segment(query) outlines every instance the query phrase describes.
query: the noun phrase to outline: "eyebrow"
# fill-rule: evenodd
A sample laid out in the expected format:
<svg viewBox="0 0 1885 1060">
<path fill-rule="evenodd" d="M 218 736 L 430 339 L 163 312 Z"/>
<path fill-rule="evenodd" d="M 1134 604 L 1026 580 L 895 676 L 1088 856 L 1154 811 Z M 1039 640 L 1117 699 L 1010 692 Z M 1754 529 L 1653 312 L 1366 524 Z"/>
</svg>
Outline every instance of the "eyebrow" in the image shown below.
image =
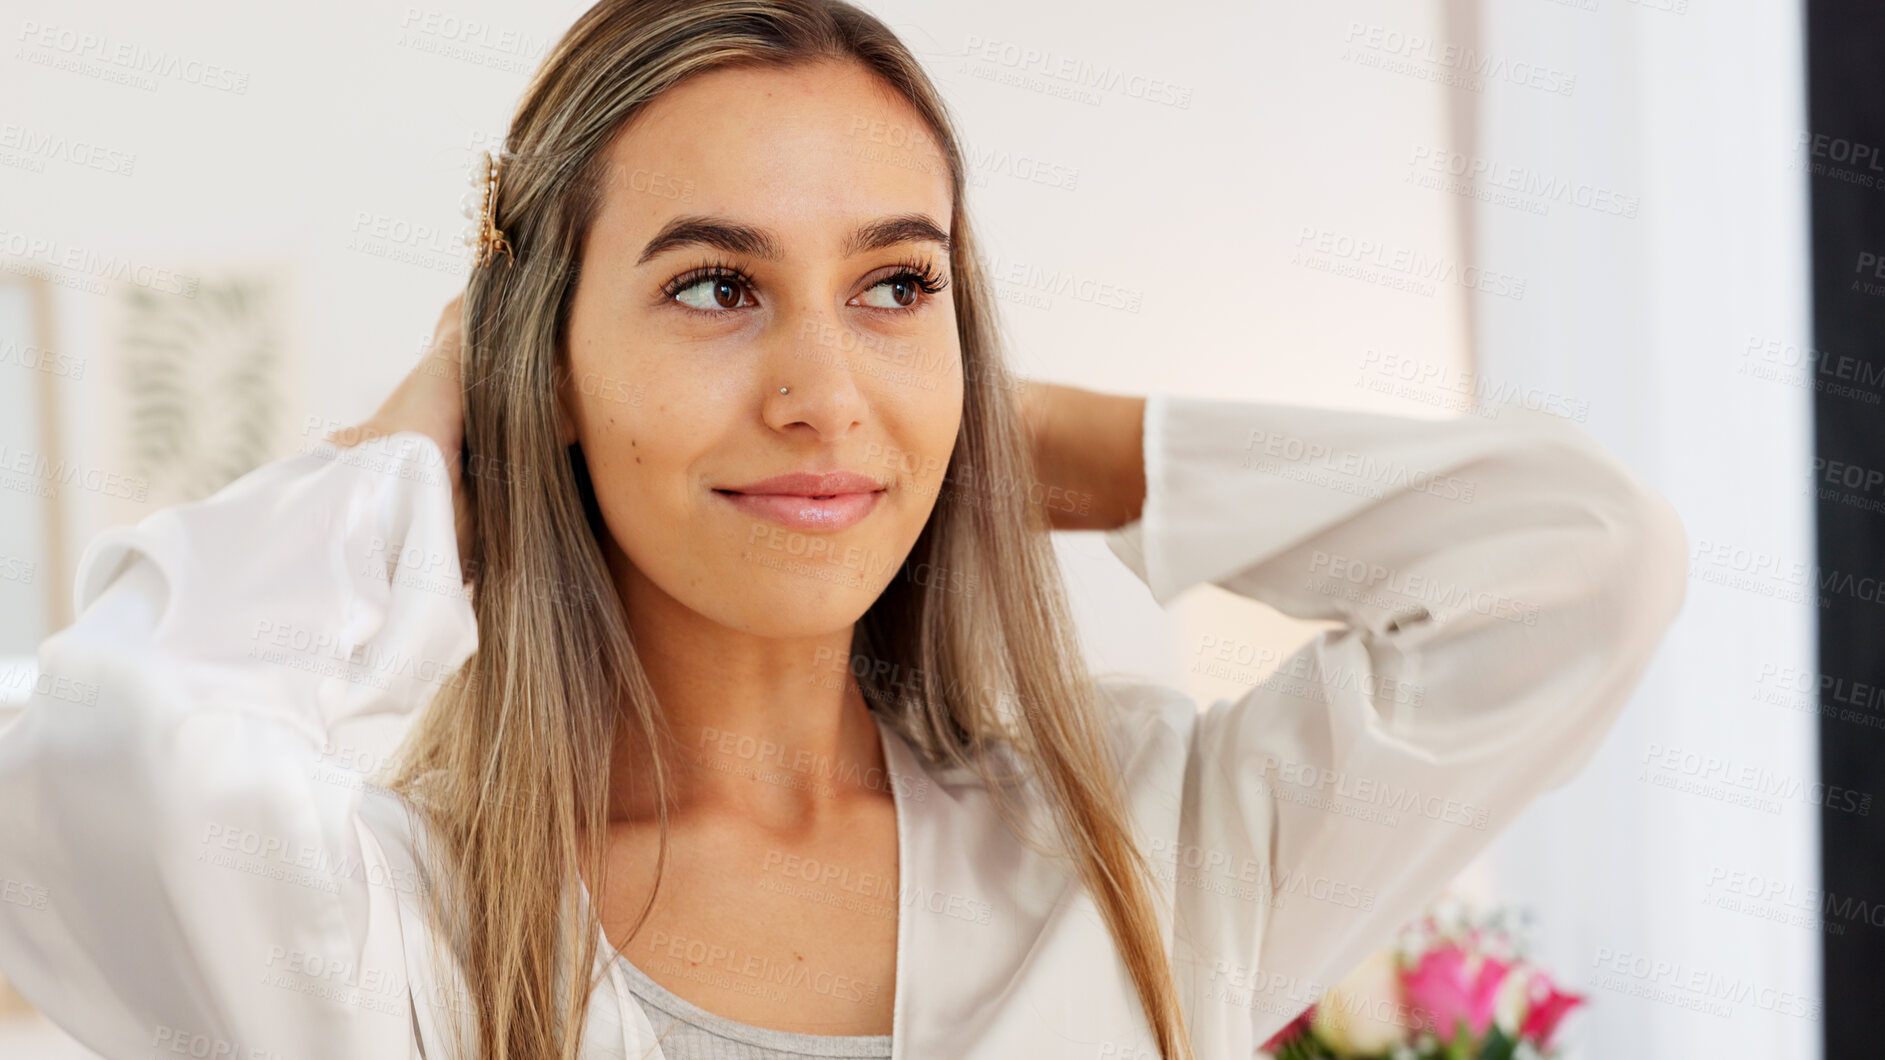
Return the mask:
<svg viewBox="0 0 1885 1060">
<path fill-rule="evenodd" d="M 782 256 L 779 243 L 768 230 L 711 216 L 687 215 L 671 219 L 644 247 L 637 264 L 643 264 L 661 253 L 683 246 L 703 245 L 775 262 Z M 860 225 L 845 240 L 840 252 L 846 257 L 906 242 L 932 242 L 946 253 L 953 247 L 950 238 L 927 214 L 911 213 L 886 218 Z"/>
</svg>

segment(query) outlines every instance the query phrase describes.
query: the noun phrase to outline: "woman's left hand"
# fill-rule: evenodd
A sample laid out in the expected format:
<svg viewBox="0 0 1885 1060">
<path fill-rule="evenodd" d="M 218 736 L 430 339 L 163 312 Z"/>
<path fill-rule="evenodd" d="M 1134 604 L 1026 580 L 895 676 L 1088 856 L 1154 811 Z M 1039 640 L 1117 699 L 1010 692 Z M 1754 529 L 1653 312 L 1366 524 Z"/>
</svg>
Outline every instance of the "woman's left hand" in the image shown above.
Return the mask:
<svg viewBox="0 0 1885 1060">
<path fill-rule="evenodd" d="M 1140 517 L 1146 490 L 1143 460 L 1144 397 L 1105 394 L 1064 385 L 1025 380 L 1018 399 L 1031 444 L 1037 481 L 1029 484 L 1028 497 L 1043 508 L 1053 530 L 1109 530 L 1129 524 Z"/>
<path fill-rule="evenodd" d="M 407 431 L 425 434 L 438 446 L 452 490 L 459 560 L 462 568 L 470 557 L 475 535 L 474 521 L 460 471 L 463 442 L 461 363 L 462 357 L 462 292 L 445 305 L 437 322 L 434 337 L 424 358 L 409 372 L 368 421 L 330 433 L 325 440 L 344 449 L 372 438 Z"/>
</svg>

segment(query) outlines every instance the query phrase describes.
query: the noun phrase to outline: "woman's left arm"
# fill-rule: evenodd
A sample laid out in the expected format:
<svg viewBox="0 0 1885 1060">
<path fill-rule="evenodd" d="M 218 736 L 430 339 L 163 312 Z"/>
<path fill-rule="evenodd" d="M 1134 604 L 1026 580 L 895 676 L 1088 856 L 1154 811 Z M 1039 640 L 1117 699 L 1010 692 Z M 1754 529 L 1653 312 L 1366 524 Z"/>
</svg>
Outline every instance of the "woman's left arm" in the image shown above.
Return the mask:
<svg viewBox="0 0 1885 1060">
<path fill-rule="evenodd" d="M 1544 414 L 1504 405 L 1494 415 L 1433 420 L 1291 405 L 1210 401 L 1155 393 L 1144 401 L 1138 467 L 1092 468 L 1099 442 L 1045 429 L 1035 442 L 1068 448 L 1040 459 L 1043 479 L 1057 473 L 1116 491 L 1103 507 L 1126 512 L 1135 476 L 1144 483 L 1134 520 L 1108 534 L 1108 543 L 1162 604 L 1207 581 L 1301 619 L 1335 621 L 1248 691 L 1168 730 L 1187 732 L 1178 842 L 1179 959 L 1196 986 L 1249 994 L 1269 983 L 1279 996 L 1238 998 L 1260 1042 L 1303 1007 L 1293 1000 L 1337 980 L 1412 917 L 1535 796 L 1568 780 L 1596 751 L 1686 597 L 1687 537 L 1672 506 L 1579 428 Z M 1202 664 L 1256 670 L 1257 647 L 1225 629 L 1208 633 L 1186 655 Z M 1099 423 L 1106 405 L 1088 400 L 1085 413 L 1030 413 L 1040 424 Z"/>
<path fill-rule="evenodd" d="M 1114 395 L 1056 384 L 1028 381 L 1020 391 L 1020 405 L 1029 436 L 1039 488 L 1030 490 L 1042 506 L 1053 530 L 1111 530 L 1138 520 L 1145 495 L 1145 475 L 1142 454 L 1143 397 Z"/>
</svg>

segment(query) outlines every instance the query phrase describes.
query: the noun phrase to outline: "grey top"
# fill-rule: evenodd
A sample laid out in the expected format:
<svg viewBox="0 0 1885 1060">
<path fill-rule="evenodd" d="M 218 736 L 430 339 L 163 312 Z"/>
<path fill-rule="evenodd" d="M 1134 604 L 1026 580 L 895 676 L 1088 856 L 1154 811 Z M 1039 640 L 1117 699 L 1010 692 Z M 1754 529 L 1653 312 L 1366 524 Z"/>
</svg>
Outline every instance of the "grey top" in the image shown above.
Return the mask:
<svg viewBox="0 0 1885 1060">
<path fill-rule="evenodd" d="M 669 1060 L 800 1060 L 815 1058 L 888 1060 L 892 1055 L 892 1035 L 827 1036 L 788 1032 L 751 1026 L 711 1013 L 669 991 L 624 958 L 619 958 L 630 992 L 644 1005 L 664 1055 Z"/>
</svg>

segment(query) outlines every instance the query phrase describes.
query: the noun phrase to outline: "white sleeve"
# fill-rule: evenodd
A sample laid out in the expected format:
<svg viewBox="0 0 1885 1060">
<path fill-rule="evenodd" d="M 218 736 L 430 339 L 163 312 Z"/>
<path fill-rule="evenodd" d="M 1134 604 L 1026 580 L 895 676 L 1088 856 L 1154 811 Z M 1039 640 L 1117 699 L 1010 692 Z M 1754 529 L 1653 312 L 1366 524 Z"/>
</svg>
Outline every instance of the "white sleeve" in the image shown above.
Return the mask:
<svg viewBox="0 0 1885 1060">
<path fill-rule="evenodd" d="M 93 540 L 78 564 L 76 622 L 41 644 L 36 696 L 0 740 L 0 876 L 12 898 L 0 904 L 0 970 L 37 1007 L 90 1048 L 107 1056 L 159 1055 L 407 1060 L 414 1026 L 396 898 L 417 884 L 359 816 L 366 790 L 349 754 L 327 745 L 330 728 L 347 717 L 417 709 L 476 648 L 475 618 L 460 582 L 450 486 L 435 443 L 406 432 L 341 451 L 328 446 L 257 469 L 208 499 L 167 509 Z"/>
<path fill-rule="evenodd" d="M 1419 419 L 1287 405 L 1219 402 L 1152 394 L 1145 409 L 1146 499 L 1141 519 L 1106 538 L 1161 604 L 1206 580 L 1301 619 L 1337 621 L 1244 695 L 1209 707 L 1191 732 L 1180 815 L 1179 902 L 1201 976 L 1250 1009 L 1259 1043 L 1413 918 L 1537 794 L 1566 782 L 1593 756 L 1686 597 L 1687 536 L 1672 506 L 1575 426 L 1508 405 L 1494 418 Z M 1187 647 L 1191 661 L 1254 670 L 1252 647 L 1216 634 Z M 1273 899 L 1252 901 L 1251 882 L 1269 885 Z"/>
</svg>

